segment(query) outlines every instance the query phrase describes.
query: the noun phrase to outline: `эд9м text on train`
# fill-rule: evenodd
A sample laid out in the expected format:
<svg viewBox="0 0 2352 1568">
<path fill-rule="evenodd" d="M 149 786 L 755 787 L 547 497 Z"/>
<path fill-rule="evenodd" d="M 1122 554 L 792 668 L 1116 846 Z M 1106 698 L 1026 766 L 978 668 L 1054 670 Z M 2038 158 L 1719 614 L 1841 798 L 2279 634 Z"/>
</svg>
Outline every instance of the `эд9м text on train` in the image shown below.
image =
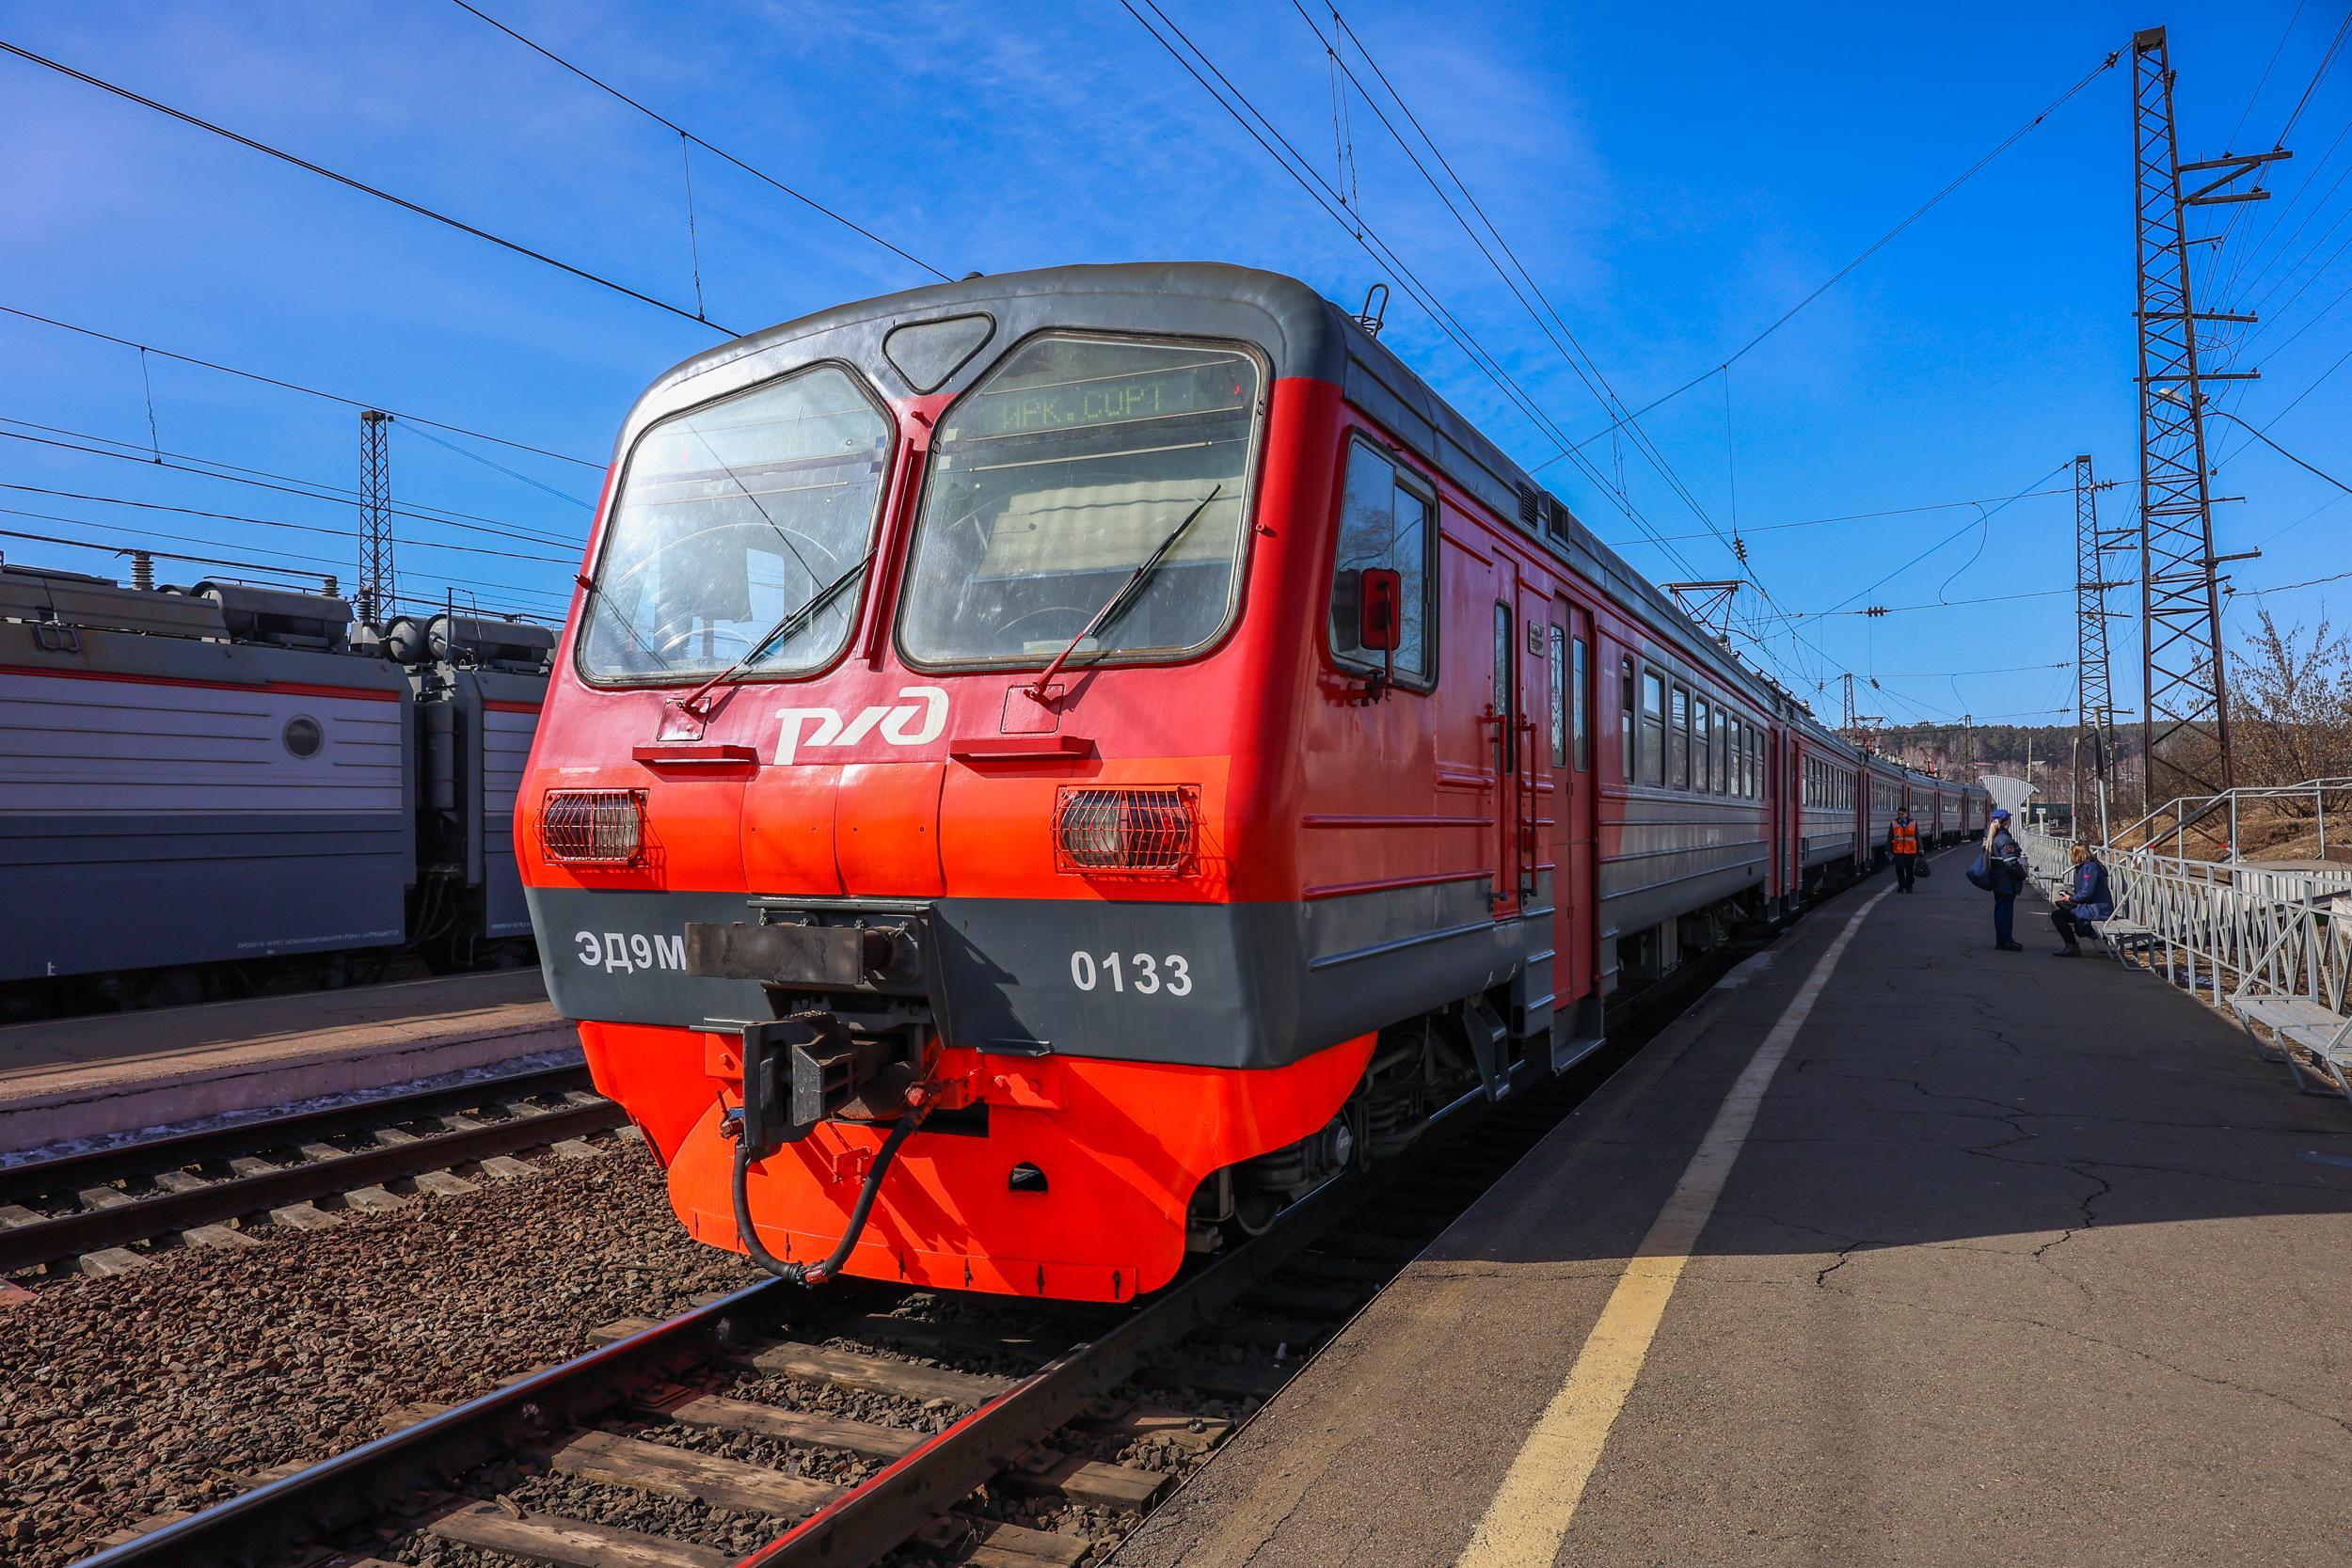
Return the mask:
<svg viewBox="0 0 2352 1568">
<path fill-rule="evenodd" d="M 1083 266 L 961 281 L 831 310 L 721 346 L 661 376 L 628 419 L 524 785 L 520 858 L 552 994 L 580 1028 L 598 1083 L 643 1124 L 692 1233 L 811 1281 L 839 1272 L 931 1286 L 1084 1299 L 1127 1299 L 1352 1164 L 1393 1156 L 1445 1107 L 1560 1069 L 1599 1038 L 1605 999 L 1867 863 L 1899 801 L 1941 839 L 1982 822 L 1979 795 L 1859 755 L 1698 629 L 1346 314 L 1295 280 L 1223 265 Z"/>
</svg>

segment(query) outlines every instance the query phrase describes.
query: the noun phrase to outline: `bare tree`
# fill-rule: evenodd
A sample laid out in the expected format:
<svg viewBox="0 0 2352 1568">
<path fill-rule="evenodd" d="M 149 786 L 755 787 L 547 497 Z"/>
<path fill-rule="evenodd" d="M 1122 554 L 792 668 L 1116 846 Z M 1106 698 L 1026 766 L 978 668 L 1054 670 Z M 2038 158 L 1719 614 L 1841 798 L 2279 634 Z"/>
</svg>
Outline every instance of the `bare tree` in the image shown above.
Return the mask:
<svg viewBox="0 0 2352 1568">
<path fill-rule="evenodd" d="M 2325 616 L 2308 634 L 2299 623 L 2282 629 L 2267 610 L 2259 611 L 2259 627 L 2232 669 L 2231 691 L 2238 780 L 2241 784 L 2282 785 L 2352 772 L 2352 634 L 2339 632 Z M 2281 802 L 2286 815 L 2309 816 L 2312 808 Z"/>
</svg>

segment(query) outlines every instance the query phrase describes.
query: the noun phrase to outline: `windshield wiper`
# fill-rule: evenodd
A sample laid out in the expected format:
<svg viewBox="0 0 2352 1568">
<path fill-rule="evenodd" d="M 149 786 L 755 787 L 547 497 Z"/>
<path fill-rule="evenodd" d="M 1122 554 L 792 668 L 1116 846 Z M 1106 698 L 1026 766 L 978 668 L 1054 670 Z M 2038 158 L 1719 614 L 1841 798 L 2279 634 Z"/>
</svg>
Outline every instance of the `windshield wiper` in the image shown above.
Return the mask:
<svg viewBox="0 0 2352 1568">
<path fill-rule="evenodd" d="M 661 651 L 655 648 L 638 632 L 622 611 L 612 610 L 614 622 L 629 640 L 664 668 L 670 667 L 672 661 Z M 592 603 L 608 598 L 600 584 L 583 572 L 575 575 L 574 580 Z"/>
<path fill-rule="evenodd" d="M 1052 676 L 1057 673 L 1082 642 L 1098 634 L 1136 601 L 1143 585 L 1191 526 L 1222 491 L 1221 482 L 1169 531 L 1157 546 L 1130 575 L 1027 689 L 1033 697 L 1042 703 Z"/>
<path fill-rule="evenodd" d="M 876 550 L 870 549 L 866 555 L 774 624 L 739 657 L 706 682 L 679 704 L 681 710 L 707 719 L 708 713 L 703 704 L 709 693 L 799 632 L 870 564 Z"/>
</svg>

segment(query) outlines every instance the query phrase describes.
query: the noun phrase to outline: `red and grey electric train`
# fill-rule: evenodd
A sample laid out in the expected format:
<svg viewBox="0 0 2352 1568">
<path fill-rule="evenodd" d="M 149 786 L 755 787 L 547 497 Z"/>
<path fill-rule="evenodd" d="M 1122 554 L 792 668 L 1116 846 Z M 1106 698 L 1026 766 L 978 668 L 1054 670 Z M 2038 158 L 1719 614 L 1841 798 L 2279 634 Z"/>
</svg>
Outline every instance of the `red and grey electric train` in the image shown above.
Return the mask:
<svg viewBox="0 0 2352 1568">
<path fill-rule="evenodd" d="M 809 1283 L 842 1273 L 940 1287 L 1103 1301 L 1129 1298 L 1354 1163 L 1393 1156 L 1442 1108 L 1561 1069 L 1599 1040 L 1607 999 L 1879 859 L 1893 808 L 1908 803 L 1932 842 L 1979 831 L 1983 794 L 1857 753 L 1705 634 L 1344 312 L 1293 278 L 1214 263 L 1065 267 L 928 287 L 810 316 L 704 353 L 660 378 L 627 419 L 527 774 L 519 853 L 551 994 L 579 1026 L 598 1084 L 644 1126 L 690 1230 Z"/>
</svg>

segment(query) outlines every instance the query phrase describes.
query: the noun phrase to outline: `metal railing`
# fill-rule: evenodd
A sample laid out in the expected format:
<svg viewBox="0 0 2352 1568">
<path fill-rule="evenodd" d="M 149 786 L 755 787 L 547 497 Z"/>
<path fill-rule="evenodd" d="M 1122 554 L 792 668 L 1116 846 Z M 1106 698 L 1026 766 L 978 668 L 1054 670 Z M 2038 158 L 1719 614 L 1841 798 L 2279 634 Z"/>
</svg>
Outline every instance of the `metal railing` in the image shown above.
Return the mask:
<svg viewBox="0 0 2352 1568">
<path fill-rule="evenodd" d="M 2192 830 L 2206 837 L 2226 832 L 2220 847 L 2232 862 L 2243 857 L 2248 820 L 2262 805 L 2273 808 L 2260 814 L 2264 826 L 2274 827 L 2281 823 L 2312 825 L 2316 834 L 2315 859 L 2326 861 L 2329 855 L 2328 808 L 2331 796 L 2337 808 L 2337 853 L 2352 852 L 2352 834 L 2345 831 L 2344 816 L 2352 806 L 2352 777 L 2333 776 L 2285 785 L 2238 787 L 2217 795 L 2175 798 L 2108 835 L 2111 846 L 2167 851 L 2175 858 L 2188 857 Z"/>
<path fill-rule="evenodd" d="M 2296 1002 L 2338 1020 L 2345 1018 L 2352 996 L 2352 866 L 2281 866 L 2198 859 L 2146 846 L 2106 848 L 2102 854 L 2116 908 L 2109 923 L 2125 931 L 2141 932 L 2150 968 L 2233 1016 L 2268 1054 L 2292 1061 L 2292 1041 L 2280 1037 L 2268 1050 L 2252 1031 L 2257 1019 L 2275 1034 L 2280 1001 Z M 2063 885 L 2069 875 L 2070 840 L 2028 827 L 2016 834 L 2033 879 L 2046 889 Z"/>
</svg>

